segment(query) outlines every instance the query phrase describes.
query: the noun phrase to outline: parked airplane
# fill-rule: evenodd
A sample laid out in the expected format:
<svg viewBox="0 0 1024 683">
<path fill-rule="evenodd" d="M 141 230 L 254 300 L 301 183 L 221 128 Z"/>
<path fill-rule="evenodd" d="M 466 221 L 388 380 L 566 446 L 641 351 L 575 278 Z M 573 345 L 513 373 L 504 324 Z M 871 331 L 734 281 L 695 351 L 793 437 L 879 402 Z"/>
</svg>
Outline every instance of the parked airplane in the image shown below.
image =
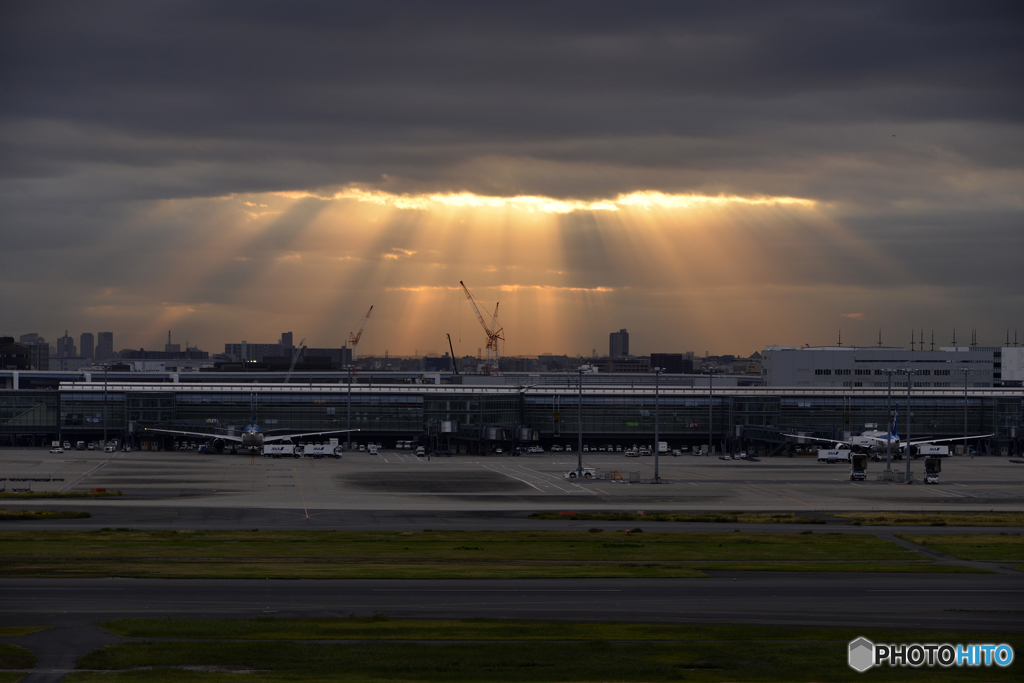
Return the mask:
<svg viewBox="0 0 1024 683">
<path fill-rule="evenodd" d="M 849 448 L 851 451 L 877 453 L 885 453 L 891 444 L 892 454 L 901 454 L 909 447 L 911 456 L 917 457 L 920 446 L 991 437 L 995 434 L 973 435 L 964 437 L 932 438 L 921 439 L 903 443 L 897 433 L 898 413 L 898 403 L 891 428 L 888 432 L 872 429 L 866 430 L 858 436 L 854 436 L 848 441 L 844 440 L 830 439 L 794 434 L 786 434 L 786 436 L 831 444 L 837 449 L 843 447 Z"/>
<path fill-rule="evenodd" d="M 313 432 L 271 434 L 263 432 L 257 422 L 255 401 L 253 402 L 250 423 L 241 430 L 240 434 L 213 434 L 180 430 L 144 428 L 144 431 L 208 439 L 210 444 L 216 452 L 222 452 L 230 442 L 232 453 L 239 447 L 260 450 L 266 444 L 309 436 L 321 436 L 327 434 L 335 434 L 360 431 L 359 429 L 341 430 L 336 429 Z"/>
</svg>

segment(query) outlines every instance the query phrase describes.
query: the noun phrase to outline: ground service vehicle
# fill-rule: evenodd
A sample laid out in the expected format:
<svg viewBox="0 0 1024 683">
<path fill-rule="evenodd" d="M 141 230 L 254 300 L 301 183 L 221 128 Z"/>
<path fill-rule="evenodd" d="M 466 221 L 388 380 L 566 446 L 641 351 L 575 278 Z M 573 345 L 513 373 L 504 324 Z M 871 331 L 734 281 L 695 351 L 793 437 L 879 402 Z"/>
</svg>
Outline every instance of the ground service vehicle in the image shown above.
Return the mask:
<svg viewBox="0 0 1024 683">
<path fill-rule="evenodd" d="M 368 453 L 373 454 L 377 454 L 378 452 L 378 448 L 376 444 L 372 443 L 370 443 L 367 448 Z"/>
<path fill-rule="evenodd" d="M 84 441 L 78 441 L 76 445 L 76 449 L 79 450 L 85 450 L 86 448 L 86 442 Z"/>
<path fill-rule="evenodd" d="M 926 471 L 925 482 L 927 484 L 937 484 L 939 481 L 939 475 L 941 471 L 941 459 L 938 457 L 930 457 L 925 460 L 925 467 Z"/>
<path fill-rule="evenodd" d="M 584 467 L 582 470 L 582 477 L 586 479 L 598 478 L 598 468 Z M 577 470 L 570 470 L 563 475 L 563 479 L 573 479 L 577 478 Z"/>
<path fill-rule="evenodd" d="M 277 458 L 284 457 L 297 457 L 296 455 L 297 447 L 290 444 L 270 444 L 264 445 L 263 452 L 265 456 Z"/>
<path fill-rule="evenodd" d="M 308 445 L 304 447 L 303 452 L 305 456 L 314 458 L 335 457 L 335 458 L 340 457 L 341 447 L 336 445 L 335 446 L 329 445 Z"/>
<path fill-rule="evenodd" d="M 424 447 L 420 446 L 415 449 L 415 455 L 418 456 L 424 456 L 426 455 L 426 451 Z"/>
<path fill-rule="evenodd" d="M 851 459 L 850 480 L 853 481 L 857 480 L 862 481 L 866 480 L 867 454 L 851 454 Z"/>
<path fill-rule="evenodd" d="M 850 462 L 851 449 L 822 449 L 818 451 L 818 462 L 832 463 L 845 462 Z"/>
<path fill-rule="evenodd" d="M 63 441 L 63 448 L 66 450 L 70 450 L 72 446 L 71 447 L 71 442 L 67 441 Z"/>
</svg>

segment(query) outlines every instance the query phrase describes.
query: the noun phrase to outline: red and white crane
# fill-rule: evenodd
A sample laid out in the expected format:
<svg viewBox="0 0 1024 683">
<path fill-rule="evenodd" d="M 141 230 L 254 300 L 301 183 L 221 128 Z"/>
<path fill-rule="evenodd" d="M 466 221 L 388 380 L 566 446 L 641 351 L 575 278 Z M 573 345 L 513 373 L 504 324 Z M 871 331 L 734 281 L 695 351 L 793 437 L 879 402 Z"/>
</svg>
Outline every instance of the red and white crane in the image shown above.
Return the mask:
<svg viewBox="0 0 1024 683">
<path fill-rule="evenodd" d="M 498 326 L 498 304 L 496 304 L 490 327 L 486 323 L 473 297 L 464 283 L 459 281 L 467 298 L 470 302 L 477 317 L 487 337 L 485 366 L 488 374 L 497 375 L 500 354 L 498 342 L 504 340 L 503 329 Z"/>
</svg>

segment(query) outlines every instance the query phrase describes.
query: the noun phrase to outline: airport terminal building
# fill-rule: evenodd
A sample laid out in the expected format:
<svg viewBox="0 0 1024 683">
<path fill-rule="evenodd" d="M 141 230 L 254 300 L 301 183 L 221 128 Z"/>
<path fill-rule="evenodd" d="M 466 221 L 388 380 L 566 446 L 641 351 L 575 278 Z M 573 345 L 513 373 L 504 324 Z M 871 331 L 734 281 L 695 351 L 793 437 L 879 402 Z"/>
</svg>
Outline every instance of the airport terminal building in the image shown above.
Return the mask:
<svg viewBox="0 0 1024 683">
<path fill-rule="evenodd" d="M 146 427 L 174 428 L 211 434 L 246 426 L 254 405 L 262 429 L 304 431 L 360 429 L 356 441 L 392 442 L 403 438 L 457 453 L 480 453 L 528 442 L 576 448 L 581 416 L 585 443 L 592 447 L 651 443 L 655 432 L 673 448 L 712 445 L 717 449 L 770 452 L 792 442 L 783 435 L 795 431 L 825 438 L 841 438 L 861 432 L 866 424 L 887 425 L 894 410 L 901 416 L 898 432 L 905 437 L 905 419 L 910 412 L 911 438 L 995 434 L 993 438 L 972 445 L 982 452 L 1012 455 L 1021 453 L 1024 387 L 933 386 L 884 386 L 777 387 L 741 386 L 742 378 L 695 376 L 661 376 L 656 387 L 653 375 L 616 376 L 561 373 L 484 378 L 454 377 L 446 373 L 368 373 L 349 386 L 346 373 L 294 374 L 286 384 L 282 373 L 109 373 L 104 383 L 103 373 L 2 372 L 0 378 L 0 446 L 42 446 L 54 441 L 100 440 L 104 433 L 144 448 L 170 448 L 173 438 L 144 431 Z"/>
</svg>

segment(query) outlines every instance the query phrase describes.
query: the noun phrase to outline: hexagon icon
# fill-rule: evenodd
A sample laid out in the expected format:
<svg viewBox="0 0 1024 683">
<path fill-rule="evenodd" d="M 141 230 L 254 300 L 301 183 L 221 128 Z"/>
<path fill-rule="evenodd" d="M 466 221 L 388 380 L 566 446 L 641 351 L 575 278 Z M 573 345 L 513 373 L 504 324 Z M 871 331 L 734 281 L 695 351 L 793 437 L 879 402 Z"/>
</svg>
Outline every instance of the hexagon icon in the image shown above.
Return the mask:
<svg viewBox="0 0 1024 683">
<path fill-rule="evenodd" d="M 848 660 L 849 666 L 859 672 L 863 672 L 870 668 L 873 664 L 873 654 L 874 646 L 872 642 L 862 637 L 861 637 L 849 643 L 849 651 Z"/>
</svg>

